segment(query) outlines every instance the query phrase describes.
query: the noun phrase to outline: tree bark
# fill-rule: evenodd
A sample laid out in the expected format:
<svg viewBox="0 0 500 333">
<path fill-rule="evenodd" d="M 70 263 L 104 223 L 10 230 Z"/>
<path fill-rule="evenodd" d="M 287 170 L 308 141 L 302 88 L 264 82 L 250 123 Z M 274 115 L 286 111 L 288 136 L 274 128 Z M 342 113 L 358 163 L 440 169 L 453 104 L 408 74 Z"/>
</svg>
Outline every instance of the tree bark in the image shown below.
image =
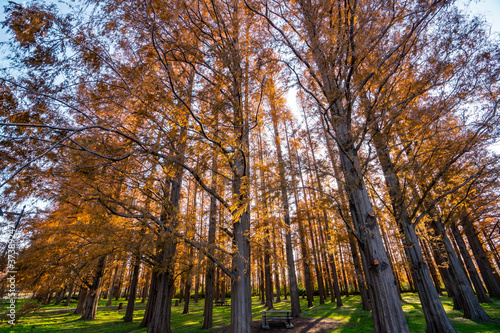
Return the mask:
<svg viewBox="0 0 500 333">
<path fill-rule="evenodd" d="M 152 277 L 152 272 L 151 272 L 147 274 L 143 274 L 145 275 L 145 284 L 142 290 L 142 296 L 141 303 L 143 304 L 148 296 L 150 290 L 150 284 Z M 146 269 L 145 270 L 146 272 Z"/>
<path fill-rule="evenodd" d="M 288 278 L 290 286 L 291 313 L 292 317 L 298 318 L 301 312 L 299 295 L 296 272 L 295 260 L 293 252 L 293 247 L 291 235 L 291 225 L 289 208 L 288 185 L 285 173 L 285 165 L 282 153 L 277 121 L 275 113 L 273 111 L 272 123 L 273 121 L 274 139 L 278 160 L 278 166 L 280 186 L 281 198 L 283 213 L 283 217 L 285 225 L 285 246 L 286 258 L 288 269 Z"/>
<path fill-rule="evenodd" d="M 125 262 L 121 267 L 117 285 L 113 288 L 115 288 L 114 293 L 115 300 L 119 300 L 119 299 L 121 296 L 122 292 L 123 278 L 127 264 Z"/>
<path fill-rule="evenodd" d="M 492 303 L 488 296 L 480 278 L 475 268 L 471 257 L 466 247 L 465 242 L 456 224 L 457 223 L 451 223 L 451 229 L 452 233 L 463 259 L 464 263 L 474 287 L 477 296 L 480 303 Z"/>
<path fill-rule="evenodd" d="M 74 314 L 83 314 L 85 307 L 86 302 L 88 293 L 88 288 L 86 287 L 81 287 L 79 292 L 78 299 L 78 303 L 76 308 L 74 312 Z"/>
<path fill-rule="evenodd" d="M 432 212 L 430 215 L 431 220 L 430 227 L 434 235 L 433 235 L 440 244 L 440 247 L 446 255 L 448 266 L 447 270 L 449 273 L 451 278 L 451 282 L 456 290 L 457 294 L 455 296 L 463 306 L 464 314 L 464 318 L 470 319 L 476 321 L 487 321 L 491 319 L 481 306 L 474 292 L 467 276 L 461 267 L 453 248 L 442 223 L 437 215 Z"/>
<path fill-rule="evenodd" d="M 370 288 L 372 292 L 372 309 L 377 309 L 373 314 L 374 328 L 376 333 L 382 332 L 386 333 L 393 332 L 409 332 L 392 271 L 389 264 L 389 260 L 385 250 L 379 229 L 362 175 L 358 154 L 350 137 L 349 129 L 344 122 L 332 121 L 332 126 L 335 130 L 341 159 L 341 163 L 348 196 L 351 213 L 360 242 L 361 253 L 366 259 L 362 261 L 367 265 L 366 270 L 370 271 Z"/>
<path fill-rule="evenodd" d="M 70 284 L 67 298 L 65 304 L 66 307 L 70 306 L 70 304 L 74 289 L 74 279 Z"/>
<path fill-rule="evenodd" d="M 348 237 L 351 250 L 351 255 L 352 253 L 354 267 L 362 302 L 362 309 L 366 311 L 370 311 L 371 307 L 365 280 L 362 269 L 361 261 L 360 260 L 355 238 L 353 234 L 349 233 Z"/>
<path fill-rule="evenodd" d="M 157 284 L 158 274 L 154 272 L 157 267 L 153 267 L 151 274 L 151 280 L 150 284 L 148 302 L 146 303 L 146 307 L 144 316 L 139 327 L 142 328 L 147 327 L 151 324 L 152 315 L 154 311 L 154 307 L 156 303 L 156 299 L 158 294 L 158 288 Z"/>
<path fill-rule="evenodd" d="M 56 296 L 56 300 L 54 304 L 55 305 L 59 305 L 64 297 L 67 289 L 67 285 L 66 287 L 65 285 L 63 289 L 59 291 L 58 295 Z"/>
<path fill-rule="evenodd" d="M 203 329 L 208 329 L 213 327 L 213 310 L 214 298 L 215 276 L 215 263 L 209 259 L 207 262 L 205 282 L 205 296 Z M 210 201 L 209 219 L 208 242 L 208 250 L 209 254 L 214 255 L 215 249 L 216 228 L 217 204 L 215 197 L 211 196 Z M 212 178 L 211 185 L 213 190 L 215 190 L 215 183 L 216 160 L 213 156 L 212 163 Z"/>
<path fill-rule="evenodd" d="M 441 287 L 441 284 L 431 255 L 427 245 L 424 241 L 421 240 L 420 245 L 421 243 L 421 248 L 423 251 L 424 257 L 429 268 L 430 273 L 434 283 L 436 290 L 439 295 L 443 295 Z"/>
<path fill-rule="evenodd" d="M 342 252 L 342 247 L 340 242 L 339 241 L 338 247 L 339 253 L 340 267 L 342 274 L 342 280 L 344 288 L 344 294 L 346 297 L 350 297 L 349 296 L 348 284 L 345 272 L 343 255 Z"/>
<path fill-rule="evenodd" d="M 114 289 L 118 272 L 119 266 L 119 265 L 117 262 L 114 271 L 113 276 L 110 280 L 110 283 L 108 291 L 108 299 L 106 305 L 107 306 L 111 306 L 114 293 Z"/>
<path fill-rule="evenodd" d="M 175 266 L 175 258 L 177 246 L 177 240 L 175 236 L 165 231 L 160 234 L 159 247 L 159 265 L 156 278 L 157 288 L 156 288 L 158 295 L 155 296 L 155 304 L 152 309 L 151 321 L 148 327 L 148 333 L 154 333 L 158 332 L 171 333 L 170 323 L 171 317 L 171 305 L 174 294 L 174 288 L 175 276 L 174 272 Z M 183 170 L 179 167 L 176 172 L 175 177 L 171 180 L 170 207 L 162 207 L 162 214 L 160 218 L 164 224 L 170 226 L 174 231 L 178 223 L 178 219 L 177 212 L 179 208 L 183 175 Z M 185 129 L 181 129 L 181 138 L 185 137 Z"/>
<path fill-rule="evenodd" d="M 462 225 L 473 254 L 482 277 L 488 291 L 490 297 L 500 299 L 500 284 L 496 277 L 495 278 L 494 270 L 488 258 L 476 231 L 476 229 L 472 221 L 469 221 L 466 217 L 462 221 Z"/>
<path fill-rule="evenodd" d="M 85 303 L 85 309 L 83 314 L 80 320 L 94 320 L 96 315 L 99 295 L 106 262 L 106 256 L 101 256 L 98 261 L 93 283 L 90 289 L 89 288 L 87 299 Z"/>
<path fill-rule="evenodd" d="M 184 314 L 188 314 L 189 312 L 190 297 L 191 293 L 192 283 L 192 277 L 190 273 L 188 271 L 188 274 L 185 286 L 184 299 L 184 308 L 182 313 Z"/>
<path fill-rule="evenodd" d="M 395 167 L 392 161 L 381 133 L 375 130 L 372 133 L 373 140 L 384 175 L 385 181 L 391 200 L 395 219 L 401 232 L 404 237 L 404 248 L 410 267 L 413 279 L 417 285 L 417 289 L 426 322 L 426 332 L 456 332 L 456 331 L 445 312 L 434 285 L 427 265 L 424 260 L 415 229 L 415 225 L 411 221 L 404 201 L 404 197 L 401 187 L 398 175 L 396 174 Z"/>
<path fill-rule="evenodd" d="M 124 318 L 124 322 L 133 322 L 133 316 L 134 310 L 137 291 L 137 287 L 139 278 L 141 261 L 141 254 L 137 253 L 135 257 L 135 262 L 133 268 L 132 280 L 131 282 L 126 311 L 125 317 Z"/>
</svg>

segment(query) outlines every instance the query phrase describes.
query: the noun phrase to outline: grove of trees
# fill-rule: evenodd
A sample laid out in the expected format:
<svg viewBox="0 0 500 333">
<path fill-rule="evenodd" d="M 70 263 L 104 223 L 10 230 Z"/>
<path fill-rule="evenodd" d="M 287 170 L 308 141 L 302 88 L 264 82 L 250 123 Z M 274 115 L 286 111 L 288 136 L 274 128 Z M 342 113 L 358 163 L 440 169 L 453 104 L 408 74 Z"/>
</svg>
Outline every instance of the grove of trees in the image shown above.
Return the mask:
<svg viewBox="0 0 500 333">
<path fill-rule="evenodd" d="M 179 300 L 188 314 L 190 303 L 205 298 L 203 328 L 212 328 L 214 300 L 231 299 L 231 332 L 251 332 L 253 295 L 271 310 L 274 302 L 289 299 L 293 317 L 301 316 L 299 299 L 303 294 L 311 307 L 317 294 L 321 304 L 330 300 L 333 306 L 342 307 L 341 295 L 360 294 L 364 309 L 372 313 L 375 332 L 409 332 L 400 298 L 403 291 L 418 292 L 428 332 L 456 332 L 439 298 L 445 291 L 453 300 L 454 308 L 473 321 L 492 321 L 481 305 L 500 298 L 500 244 L 490 235 L 500 217 L 500 166 L 497 154 L 489 148 L 499 139 L 500 42 L 483 21 L 458 9 L 454 1 L 324 0 L 152 0 L 146 1 L 84 0 L 58 1 L 9 2 L 4 8 L 8 42 L 4 43 L 0 85 L 0 209 L 31 203 L 21 225 L 18 268 L 18 287 L 43 303 L 54 299 L 69 306 L 72 295 L 78 294 L 78 312 L 84 320 L 95 320 L 98 298 L 128 298 L 125 321 L 133 321 L 134 301 L 140 297 L 147 307 L 141 325 L 151 332 L 170 332 L 172 301 Z"/>
</svg>

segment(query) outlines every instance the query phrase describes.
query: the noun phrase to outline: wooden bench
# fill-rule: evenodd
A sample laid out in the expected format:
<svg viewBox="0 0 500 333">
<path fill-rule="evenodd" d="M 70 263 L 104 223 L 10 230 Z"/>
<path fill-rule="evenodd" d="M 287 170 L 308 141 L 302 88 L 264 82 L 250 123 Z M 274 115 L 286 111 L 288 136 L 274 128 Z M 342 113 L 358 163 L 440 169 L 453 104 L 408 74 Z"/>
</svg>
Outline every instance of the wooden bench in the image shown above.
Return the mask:
<svg viewBox="0 0 500 333">
<path fill-rule="evenodd" d="M 227 301 L 216 301 L 214 302 L 215 306 L 229 306 L 229 302 Z"/>
<path fill-rule="evenodd" d="M 262 325 L 262 329 L 270 329 L 269 322 L 271 320 L 275 321 L 276 320 L 283 320 L 285 324 L 287 329 L 292 328 L 294 327 L 291 322 L 292 318 L 290 310 L 269 310 L 267 311 L 262 311 L 262 317 L 263 321 Z"/>
</svg>

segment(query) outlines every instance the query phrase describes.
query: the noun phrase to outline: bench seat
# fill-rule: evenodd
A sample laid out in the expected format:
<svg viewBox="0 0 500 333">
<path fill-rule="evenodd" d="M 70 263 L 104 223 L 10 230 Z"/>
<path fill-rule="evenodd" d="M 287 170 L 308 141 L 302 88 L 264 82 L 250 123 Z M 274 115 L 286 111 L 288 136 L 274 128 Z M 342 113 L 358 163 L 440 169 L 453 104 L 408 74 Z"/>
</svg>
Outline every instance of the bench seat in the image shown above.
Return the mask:
<svg viewBox="0 0 500 333">
<path fill-rule="evenodd" d="M 270 329 L 269 322 L 269 321 L 282 320 L 283 320 L 286 326 L 286 328 L 292 328 L 294 327 L 291 322 L 292 318 L 290 310 L 270 310 L 266 311 L 262 311 L 262 317 L 263 321 L 262 325 L 262 329 Z"/>
</svg>

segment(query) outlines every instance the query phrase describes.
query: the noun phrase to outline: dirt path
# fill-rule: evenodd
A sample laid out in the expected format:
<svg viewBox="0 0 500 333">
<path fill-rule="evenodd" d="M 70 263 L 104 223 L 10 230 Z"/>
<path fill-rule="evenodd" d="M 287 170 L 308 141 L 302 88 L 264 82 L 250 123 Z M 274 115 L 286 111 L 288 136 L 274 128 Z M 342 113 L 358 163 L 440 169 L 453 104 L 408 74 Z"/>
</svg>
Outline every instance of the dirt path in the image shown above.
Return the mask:
<svg viewBox="0 0 500 333">
<path fill-rule="evenodd" d="M 261 320 L 252 322 L 252 331 L 255 333 L 272 333 L 276 332 L 291 333 L 317 333 L 326 332 L 337 329 L 341 326 L 340 322 L 332 319 L 326 318 L 296 318 L 292 320 L 294 328 L 290 329 L 286 329 L 284 323 L 274 322 L 270 323 L 271 330 L 264 330 L 261 328 L 262 322 Z M 226 333 L 230 332 L 230 326 L 225 327 L 211 330 L 210 333 Z"/>
</svg>

